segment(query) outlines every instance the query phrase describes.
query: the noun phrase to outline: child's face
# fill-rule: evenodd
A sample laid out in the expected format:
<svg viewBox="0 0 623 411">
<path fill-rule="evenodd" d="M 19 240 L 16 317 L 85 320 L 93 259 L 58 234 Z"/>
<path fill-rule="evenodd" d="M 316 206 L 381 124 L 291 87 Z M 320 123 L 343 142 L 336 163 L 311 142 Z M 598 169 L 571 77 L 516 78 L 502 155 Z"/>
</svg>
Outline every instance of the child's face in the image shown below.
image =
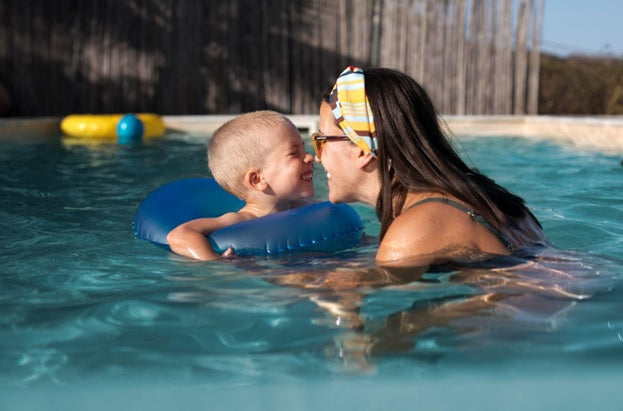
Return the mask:
<svg viewBox="0 0 623 411">
<path fill-rule="evenodd" d="M 305 151 L 302 139 L 297 129 L 291 126 L 283 125 L 279 128 L 268 131 L 264 137 L 267 141 L 271 148 L 264 163 L 262 174 L 272 190 L 279 200 L 290 201 L 311 197 L 314 193 L 313 182 L 313 156 Z"/>
</svg>

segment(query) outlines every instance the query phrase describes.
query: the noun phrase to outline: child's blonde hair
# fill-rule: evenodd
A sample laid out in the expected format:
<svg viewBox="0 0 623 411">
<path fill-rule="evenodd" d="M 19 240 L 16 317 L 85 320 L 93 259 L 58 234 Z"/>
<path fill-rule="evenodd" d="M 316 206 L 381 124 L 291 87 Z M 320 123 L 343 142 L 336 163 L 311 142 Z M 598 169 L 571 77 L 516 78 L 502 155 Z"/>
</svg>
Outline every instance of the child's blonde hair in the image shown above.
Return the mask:
<svg viewBox="0 0 623 411">
<path fill-rule="evenodd" d="M 271 148 L 266 142 L 266 133 L 279 132 L 285 127 L 296 128 L 292 122 L 285 116 L 274 111 L 264 110 L 242 114 L 228 121 L 219 127 L 212 137 L 208 145 L 208 165 L 212 175 L 221 187 L 244 200 L 247 194 L 243 182 L 243 178 L 248 171 L 255 168 L 261 169 L 268 153 Z"/>
</svg>

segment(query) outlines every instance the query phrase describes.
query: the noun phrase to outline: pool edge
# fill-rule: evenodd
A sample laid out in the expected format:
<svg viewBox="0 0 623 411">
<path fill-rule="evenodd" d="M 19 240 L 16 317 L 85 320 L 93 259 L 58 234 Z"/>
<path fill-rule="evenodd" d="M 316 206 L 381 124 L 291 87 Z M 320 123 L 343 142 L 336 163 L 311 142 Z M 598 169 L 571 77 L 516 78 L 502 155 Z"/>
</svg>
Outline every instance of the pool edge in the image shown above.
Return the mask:
<svg viewBox="0 0 623 411">
<path fill-rule="evenodd" d="M 445 115 L 441 116 L 453 135 L 460 137 L 467 136 L 510 136 L 530 138 L 543 138 L 570 143 L 580 148 L 613 153 L 623 153 L 623 116 L 511 116 Z M 5 138 L 10 137 L 59 136 L 61 118 L 43 117 L 39 118 L 8 118 L 0 119 L 0 137 Z M 211 134 L 224 122 L 236 115 L 164 115 L 163 117 L 168 133 L 196 134 Z M 309 133 L 318 131 L 317 115 L 287 115 L 298 128 Z"/>
</svg>

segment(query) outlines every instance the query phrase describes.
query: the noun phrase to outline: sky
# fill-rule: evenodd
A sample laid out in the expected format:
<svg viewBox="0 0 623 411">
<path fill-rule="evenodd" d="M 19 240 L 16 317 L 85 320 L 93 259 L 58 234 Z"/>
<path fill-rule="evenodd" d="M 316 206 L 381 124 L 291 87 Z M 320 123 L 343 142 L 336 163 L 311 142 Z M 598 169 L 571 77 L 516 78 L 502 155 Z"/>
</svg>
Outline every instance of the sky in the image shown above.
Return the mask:
<svg viewBox="0 0 623 411">
<path fill-rule="evenodd" d="M 545 0 L 545 11 L 543 23 L 542 43 L 541 50 L 548 53 L 564 56 L 571 54 L 597 54 L 623 57 L 623 0 Z"/>
</svg>

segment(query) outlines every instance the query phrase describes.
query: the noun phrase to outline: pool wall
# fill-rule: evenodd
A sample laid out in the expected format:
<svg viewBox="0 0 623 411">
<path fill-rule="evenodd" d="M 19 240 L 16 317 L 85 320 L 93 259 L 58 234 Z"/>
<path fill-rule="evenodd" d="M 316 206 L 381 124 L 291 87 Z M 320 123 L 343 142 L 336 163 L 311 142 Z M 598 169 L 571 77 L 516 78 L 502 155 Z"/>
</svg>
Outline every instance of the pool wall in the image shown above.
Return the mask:
<svg viewBox="0 0 623 411">
<path fill-rule="evenodd" d="M 583 149 L 591 149 L 611 153 L 623 153 L 623 116 L 458 116 L 442 116 L 453 134 L 459 136 L 513 136 L 531 138 L 545 138 L 567 142 Z M 0 119 L 0 137 L 7 138 L 58 136 L 60 132 L 60 118 L 21 118 L 19 119 Z M 190 134 L 211 134 L 224 122 L 234 117 L 234 115 L 191 115 L 187 116 L 163 116 L 168 132 Z M 317 115 L 289 115 L 289 117 L 299 129 L 309 132 L 318 131 Z"/>
<path fill-rule="evenodd" d="M 58 136 L 60 133 L 60 118 L 50 117 L 41 117 L 37 118 L 12 118 L 0 119 L 0 137 L 4 140 L 10 139 L 15 140 L 23 139 L 24 137 L 31 138 Z"/>
</svg>

